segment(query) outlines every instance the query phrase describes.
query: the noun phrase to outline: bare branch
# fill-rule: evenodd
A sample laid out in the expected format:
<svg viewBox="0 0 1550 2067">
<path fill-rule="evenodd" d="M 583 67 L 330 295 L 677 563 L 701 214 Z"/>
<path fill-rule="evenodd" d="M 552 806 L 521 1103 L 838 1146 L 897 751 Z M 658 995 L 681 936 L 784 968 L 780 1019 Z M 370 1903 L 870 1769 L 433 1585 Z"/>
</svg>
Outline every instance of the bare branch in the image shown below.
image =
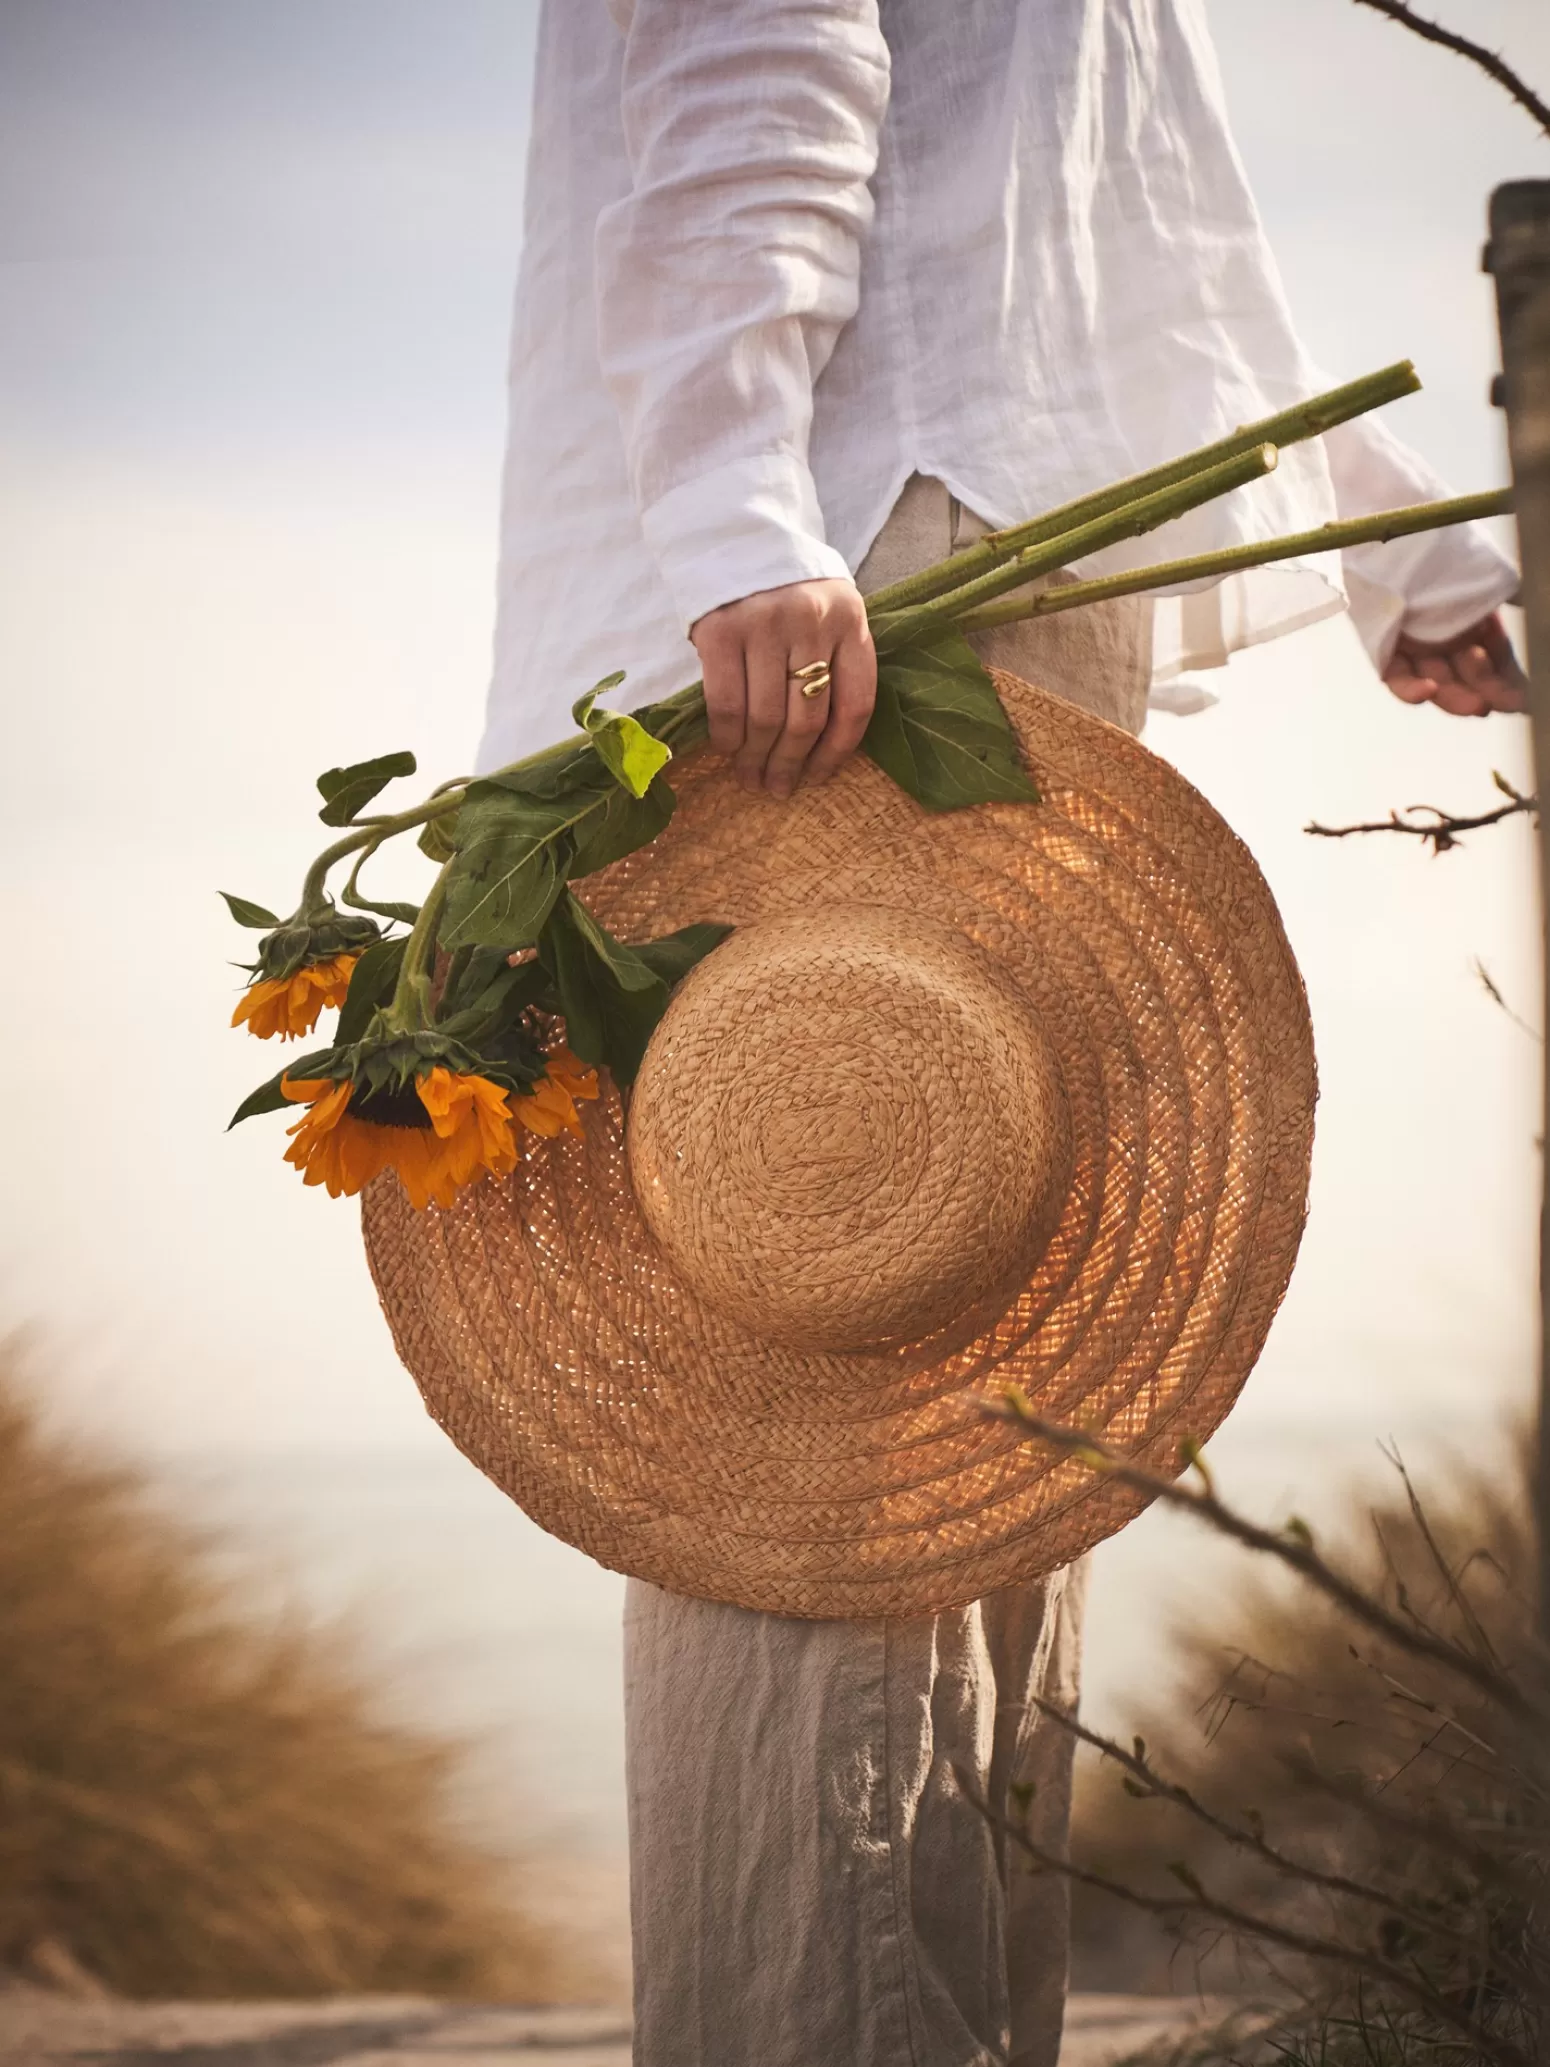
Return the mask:
<svg viewBox="0 0 1550 2067">
<path fill-rule="evenodd" d="M 1546 135 L 1550 137 L 1550 108 L 1505 61 L 1500 55 L 1465 37 L 1417 15 L 1405 0 L 1356 0 L 1356 4 L 1370 7 L 1424 39 L 1458 54 L 1476 65 L 1506 90 L 1510 95 L 1534 120 Z"/>
<path fill-rule="evenodd" d="M 967 1773 L 955 1766 L 955 1776 L 964 1797 L 992 1828 L 1004 1832 L 1035 1865 L 1175 1924 L 1203 1916 L 1219 1922 L 1233 1933 L 1384 1984 L 1449 2029 L 1456 2031 L 1499 2067 L 1531 2067 L 1529 2056 L 1519 2047 L 1478 2022 L 1461 2003 L 1450 1999 L 1381 1954 L 1334 1938 L 1325 1939 L 1218 1899 L 1191 1875 L 1180 1897 L 1148 1895 L 1041 1848 L 1019 1824 L 995 1815 L 977 1793 Z"/>
<path fill-rule="evenodd" d="M 1437 1914 L 1415 1908 L 1393 1892 L 1295 1858 L 1270 1842 L 1258 1824 L 1239 1823 L 1210 1809 L 1190 1789 L 1161 1775 L 1151 1764 L 1139 1739 L 1133 1752 L 1082 1723 L 1072 1713 L 1038 1696 L 1031 1696 L 1032 1706 L 1130 1775 L 1130 1784 L 1150 1798 L 1168 1802 L 1235 1848 L 1259 1859 L 1293 1882 L 1379 1909 L 1385 1915 L 1403 1920 L 1428 1939 L 1450 1945 L 1468 1955 L 1478 1952 L 1478 1937 L 1446 1924 Z M 1531 1992 L 1533 1977 L 1515 1962 L 1504 1960 L 1500 1971 Z"/>
<path fill-rule="evenodd" d="M 1510 1021 L 1533 1039 L 1543 1044 L 1543 1035 L 1511 1006 L 1481 959 L 1474 959 L 1473 968 L 1486 993 Z"/>
<path fill-rule="evenodd" d="M 1538 814 L 1538 797 L 1521 794 L 1498 773 L 1493 779 L 1509 800 L 1504 804 L 1477 816 L 1458 816 L 1431 805 L 1417 804 L 1391 812 L 1386 820 L 1331 827 L 1312 821 L 1304 829 L 1309 836 L 1339 839 L 1362 834 L 1397 833 L 1415 837 L 1432 846 L 1434 853 L 1443 854 L 1459 844 L 1463 835 L 1501 823 L 1516 816 Z M 1376 0 L 1359 0 L 1359 4 L 1376 4 Z"/>
<path fill-rule="evenodd" d="M 1515 1893 L 1527 1893 L 1529 1886 L 1515 1857 L 1502 1855 L 1472 1840 L 1469 1831 L 1437 1818 L 1428 1817 L 1403 1804 L 1387 1801 L 1355 1776 L 1327 1774 L 1306 1751 L 1281 1753 L 1281 1763 L 1292 1778 L 1340 1805 L 1357 1810 L 1366 1823 L 1423 1847 L 1476 1875 L 1480 1879 Z M 1530 1850 L 1540 1842 L 1534 1833 L 1515 1831 L 1510 1834 L 1519 1850 Z"/>
<path fill-rule="evenodd" d="M 1428 1660 L 1471 1685 L 1513 1719 L 1550 1727 L 1550 1717 L 1508 1675 L 1461 1646 L 1398 1615 L 1355 1582 L 1334 1569 L 1319 1555 L 1306 1531 L 1282 1533 L 1263 1528 L 1227 1507 L 1209 1486 L 1197 1491 L 1139 1465 L 1099 1436 L 1038 1417 L 1019 1388 L 1004 1385 L 997 1396 L 970 1395 L 985 1417 L 1007 1422 L 1032 1438 L 1049 1444 L 1096 1472 L 1172 1507 L 1191 1513 L 1221 1534 L 1274 1559 L 1297 1574 L 1357 1621 L 1407 1654 Z"/>
<path fill-rule="evenodd" d="M 1463 1589 L 1459 1577 L 1437 1540 L 1408 1469 L 1396 1447 L 1387 1447 L 1385 1453 L 1400 1479 L 1413 1522 L 1433 1566 L 1444 1584 L 1453 1607 L 1475 1642 L 1477 1654 L 1499 1668 L 1502 1662 L 1479 1615 Z"/>
</svg>

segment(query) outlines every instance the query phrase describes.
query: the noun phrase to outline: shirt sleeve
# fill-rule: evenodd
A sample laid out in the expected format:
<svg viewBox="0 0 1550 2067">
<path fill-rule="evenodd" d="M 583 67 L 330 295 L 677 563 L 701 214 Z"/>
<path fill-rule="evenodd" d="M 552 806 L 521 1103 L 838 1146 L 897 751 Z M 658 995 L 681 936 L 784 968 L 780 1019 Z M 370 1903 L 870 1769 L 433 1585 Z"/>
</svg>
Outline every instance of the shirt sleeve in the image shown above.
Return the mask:
<svg viewBox="0 0 1550 2067">
<path fill-rule="evenodd" d="M 1442 641 L 1480 621 L 1516 595 L 1520 575 L 1478 523 L 1347 550 L 1341 557 L 1351 616 L 1368 654 L 1380 672 L 1390 663 L 1401 630 L 1423 641 Z M 1418 456 L 1369 415 L 1329 431 L 1324 442 L 1341 520 L 1446 497 L 1452 492 Z"/>
<path fill-rule="evenodd" d="M 645 534 L 686 628 L 708 610 L 762 589 L 850 572 L 827 540 L 807 457 L 814 384 L 857 305 L 861 242 L 872 219 L 871 180 L 889 90 L 888 53 L 873 0 L 636 0 L 624 35 L 622 113 L 633 191 L 601 212 L 595 238 L 600 365 L 619 412 L 633 490 Z"/>
</svg>

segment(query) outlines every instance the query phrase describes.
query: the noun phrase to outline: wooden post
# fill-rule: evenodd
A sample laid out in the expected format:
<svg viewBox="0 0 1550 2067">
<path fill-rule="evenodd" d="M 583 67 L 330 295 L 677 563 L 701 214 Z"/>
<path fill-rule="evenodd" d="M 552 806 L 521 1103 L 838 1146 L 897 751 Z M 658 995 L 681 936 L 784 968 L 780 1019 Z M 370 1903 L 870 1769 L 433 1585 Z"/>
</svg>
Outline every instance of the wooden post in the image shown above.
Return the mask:
<svg viewBox="0 0 1550 2067">
<path fill-rule="evenodd" d="M 1504 371 L 1496 394 L 1506 410 L 1518 525 L 1532 685 L 1530 703 L 1537 793 L 1550 809 L 1550 179 L 1508 183 L 1493 194 L 1485 266 L 1496 282 Z M 1550 1186 L 1545 1187 L 1541 1215 L 1540 1289 L 1541 1311 L 1536 1509 L 1538 1532 L 1538 1612 L 1541 1635 L 1550 1636 Z M 1550 924 L 1550 841 L 1542 831 L 1538 846 L 1542 919 Z M 1550 954 L 1545 953 L 1545 1026 L 1550 1030 Z M 1546 1111 L 1550 1114 L 1550 1042 L 1546 1040 Z"/>
</svg>

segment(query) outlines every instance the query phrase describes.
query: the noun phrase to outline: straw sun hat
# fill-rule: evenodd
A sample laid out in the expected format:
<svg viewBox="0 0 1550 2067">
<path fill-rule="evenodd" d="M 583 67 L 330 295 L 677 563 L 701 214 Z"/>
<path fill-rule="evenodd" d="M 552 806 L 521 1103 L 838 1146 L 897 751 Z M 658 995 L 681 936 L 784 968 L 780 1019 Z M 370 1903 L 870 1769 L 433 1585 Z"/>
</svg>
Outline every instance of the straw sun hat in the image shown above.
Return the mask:
<svg viewBox="0 0 1550 2067">
<path fill-rule="evenodd" d="M 929 815 L 864 758 L 786 805 L 743 797 L 725 765 L 702 755 L 675 771 L 677 816 L 653 845 L 587 881 L 587 902 L 625 940 L 715 918 L 738 929 L 685 979 L 652 1041 L 626 1110 L 613 1090 L 587 1116 L 584 1139 L 526 1140 L 517 1172 L 418 1213 L 389 1174 L 364 1196 L 366 1246 L 396 1342 L 432 1413 L 465 1453 L 544 1527 L 603 1563 L 677 1591 L 795 1616 L 842 1618 L 943 1609 L 1066 1563 L 1124 1524 L 1142 1499 L 978 1412 L 974 1397 L 1015 1381 L 1045 1418 L 1091 1429 L 1157 1469 L 1178 1469 L 1180 1441 L 1209 1437 L 1239 1393 L 1286 1287 L 1303 1223 L 1316 1084 L 1305 996 L 1268 889 L 1243 845 L 1190 785 L 1128 735 L 1011 676 L 995 678 L 1044 801 Z"/>
</svg>

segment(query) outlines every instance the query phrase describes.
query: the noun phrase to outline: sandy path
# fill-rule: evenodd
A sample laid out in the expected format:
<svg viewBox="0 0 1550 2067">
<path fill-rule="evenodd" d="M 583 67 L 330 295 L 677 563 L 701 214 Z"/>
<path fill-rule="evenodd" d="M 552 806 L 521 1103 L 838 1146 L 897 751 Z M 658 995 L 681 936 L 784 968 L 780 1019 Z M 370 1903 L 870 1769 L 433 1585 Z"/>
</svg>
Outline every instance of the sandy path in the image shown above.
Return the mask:
<svg viewBox="0 0 1550 2067">
<path fill-rule="evenodd" d="M 214 2067 L 629 2067 L 629 2021 L 613 2010 L 481 2007 L 384 1996 L 337 1999 L 323 2003 L 153 2004 L 74 2000 L 22 1987 L 0 1992 L 0 2060 L 8 2067 Z M 1077 1995 L 1071 2002 L 1061 2067 L 1107 2067 L 1158 2038 L 1180 2035 L 1201 2013 L 1195 2002 L 1127 1996 Z"/>
</svg>

